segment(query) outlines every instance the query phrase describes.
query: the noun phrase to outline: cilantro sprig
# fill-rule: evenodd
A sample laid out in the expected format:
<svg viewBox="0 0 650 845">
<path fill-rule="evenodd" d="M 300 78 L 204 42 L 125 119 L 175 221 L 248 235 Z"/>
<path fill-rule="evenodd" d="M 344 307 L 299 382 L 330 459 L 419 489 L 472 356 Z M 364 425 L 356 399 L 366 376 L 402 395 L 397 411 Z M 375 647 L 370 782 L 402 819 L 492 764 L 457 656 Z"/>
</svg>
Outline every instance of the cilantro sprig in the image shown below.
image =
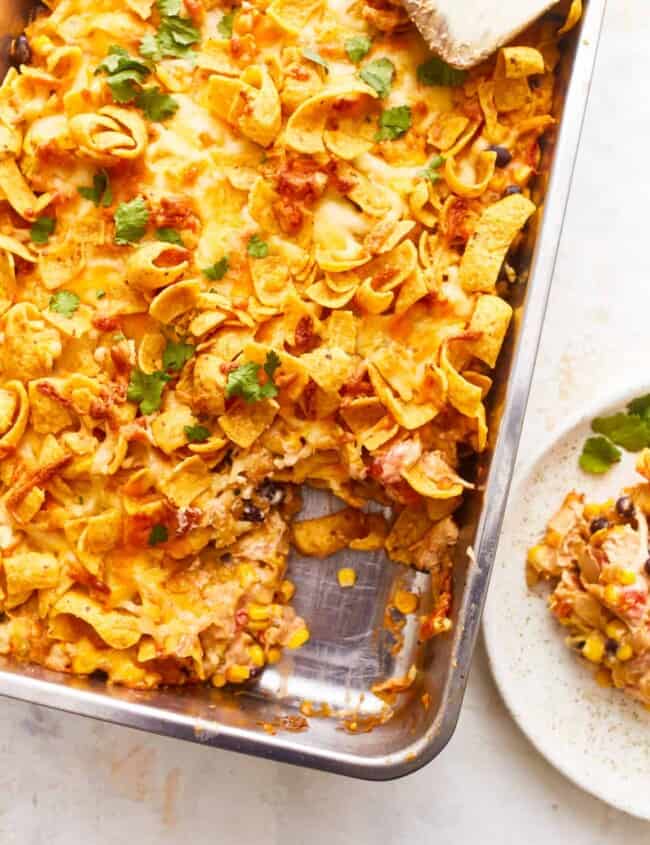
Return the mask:
<svg viewBox="0 0 650 845">
<path fill-rule="evenodd" d="M 80 298 L 76 293 L 65 290 L 59 290 L 50 297 L 48 309 L 69 318 L 76 312 L 80 304 Z"/>
<path fill-rule="evenodd" d="M 195 346 L 181 341 L 176 342 L 168 339 L 162 355 L 163 370 L 166 372 L 179 372 L 183 367 L 193 356 L 195 352 Z"/>
<path fill-rule="evenodd" d="M 151 67 L 137 58 L 133 57 L 122 47 L 114 45 L 109 48 L 107 57 L 98 67 L 96 73 L 104 72 L 114 100 L 123 104 L 133 102 L 141 109 L 149 120 L 159 122 L 171 117 L 178 109 L 178 102 L 170 95 L 162 93 L 158 86 L 144 87 L 144 83 L 151 73 Z"/>
<path fill-rule="evenodd" d="M 226 255 L 212 265 L 202 269 L 203 276 L 212 281 L 219 281 L 224 278 L 229 269 L 229 261 Z"/>
<path fill-rule="evenodd" d="M 365 65 L 359 72 L 359 77 L 368 85 L 375 90 L 380 98 L 384 98 L 389 94 L 395 74 L 395 67 L 392 61 L 385 57 L 383 57 L 372 61 Z"/>
<path fill-rule="evenodd" d="M 278 393 L 278 389 L 273 380 L 275 372 L 280 365 L 280 357 L 273 351 L 269 351 L 263 366 L 255 362 L 247 362 L 228 373 L 225 393 L 228 398 L 236 396 L 243 398 L 246 402 L 253 402 L 275 397 Z M 262 385 L 259 380 L 259 375 L 262 368 L 266 376 L 266 380 Z"/>
<path fill-rule="evenodd" d="M 180 15 L 181 8 L 180 1 L 172 0 L 158 0 L 157 5 L 161 20 L 157 33 L 145 36 L 140 45 L 139 53 L 145 58 L 153 62 L 157 62 L 164 58 L 183 58 L 192 57 L 194 53 L 192 46 L 200 41 L 201 33 L 194 25 L 190 18 L 185 18 Z"/>
<path fill-rule="evenodd" d="M 356 36 L 350 38 L 345 41 L 344 46 L 348 58 L 355 64 L 360 62 L 367 54 L 370 50 L 372 45 L 371 39 L 366 36 Z"/>
<path fill-rule="evenodd" d="M 157 240 L 179 246 L 184 247 L 184 244 L 180 232 L 172 227 L 161 227 L 156 229 L 155 235 Z"/>
<path fill-rule="evenodd" d="M 168 541 L 168 529 L 163 523 L 159 523 L 152 526 L 148 539 L 148 546 L 154 546 Z"/>
<path fill-rule="evenodd" d="M 435 155 L 423 170 L 421 170 L 418 175 L 434 184 L 442 178 L 439 169 L 445 164 L 445 158 L 440 155 Z"/>
<path fill-rule="evenodd" d="M 154 122 L 161 122 L 172 116 L 179 109 L 179 104 L 171 95 L 163 93 L 158 86 L 144 88 L 135 96 L 135 105 L 142 110 L 147 118 Z"/>
<path fill-rule="evenodd" d="M 620 412 L 607 416 L 594 418 L 590 427 L 599 436 L 587 438 L 579 459 L 580 466 L 585 471 L 598 474 L 604 472 L 614 463 L 620 461 L 621 453 L 619 447 L 629 452 L 637 452 L 646 447 L 650 447 L 650 393 L 632 400 L 628 405 L 625 412 Z"/>
<path fill-rule="evenodd" d="M 412 125 L 411 108 L 405 105 L 392 108 L 382 111 L 379 121 L 379 128 L 374 137 L 375 141 L 395 140 L 404 135 Z"/>
<path fill-rule="evenodd" d="M 210 430 L 204 426 L 198 424 L 196 425 L 188 425 L 184 426 L 184 432 L 189 442 L 194 443 L 199 443 L 204 442 L 210 437 Z"/>
<path fill-rule="evenodd" d="M 120 203 L 117 208 L 114 215 L 115 227 L 115 242 L 119 245 L 128 245 L 139 241 L 145 233 L 149 218 L 149 213 L 144 198 L 136 197 L 132 201 Z"/>
<path fill-rule="evenodd" d="M 250 238 L 247 244 L 247 252 L 251 257 L 258 258 L 264 258 L 268 256 L 269 250 L 268 244 L 261 239 L 259 235 L 255 234 L 250 237 Z"/>
<path fill-rule="evenodd" d="M 326 74 L 329 74 L 330 69 L 329 64 L 318 52 L 310 48 L 304 48 L 302 51 L 303 57 L 323 68 Z"/>
<path fill-rule="evenodd" d="M 461 86 L 465 81 L 467 77 L 467 71 L 454 68 L 438 57 L 433 56 L 428 60 L 417 67 L 417 78 L 420 83 L 426 86 L 434 86 L 457 87 Z"/>
<path fill-rule="evenodd" d="M 237 10 L 233 9 L 232 11 L 224 14 L 217 25 L 217 31 L 222 37 L 228 39 L 232 38 L 233 32 L 233 26 L 234 20 Z"/>
<path fill-rule="evenodd" d="M 44 244 L 48 242 L 50 235 L 54 232 L 56 225 L 56 219 L 48 216 L 41 216 L 34 221 L 30 229 L 30 237 L 33 243 L 40 244 Z"/>
<path fill-rule="evenodd" d="M 79 194 L 86 199 L 90 200 L 98 207 L 109 207 L 113 201 L 113 197 L 109 174 L 106 170 L 102 169 L 93 175 L 93 183 L 92 187 L 81 186 L 77 189 Z"/>
<path fill-rule="evenodd" d="M 138 404 L 142 415 L 150 415 L 160 408 L 165 385 L 173 378 L 165 372 L 158 371 L 147 373 L 135 368 L 131 373 L 127 393 L 127 400 Z"/>
</svg>

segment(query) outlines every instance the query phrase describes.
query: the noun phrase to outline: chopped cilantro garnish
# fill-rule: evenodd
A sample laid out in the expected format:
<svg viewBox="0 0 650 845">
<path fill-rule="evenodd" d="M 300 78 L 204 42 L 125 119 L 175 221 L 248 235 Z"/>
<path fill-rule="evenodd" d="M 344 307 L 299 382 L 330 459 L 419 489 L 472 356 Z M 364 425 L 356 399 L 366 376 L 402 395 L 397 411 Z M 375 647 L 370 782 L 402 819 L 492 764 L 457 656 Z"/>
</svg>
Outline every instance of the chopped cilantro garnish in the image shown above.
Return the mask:
<svg viewBox="0 0 650 845">
<path fill-rule="evenodd" d="M 93 175 L 93 183 L 92 187 L 78 187 L 78 193 L 83 197 L 93 202 L 96 206 L 109 207 L 113 201 L 113 196 L 109 176 L 106 170 L 102 169 Z"/>
<path fill-rule="evenodd" d="M 327 61 L 316 51 L 310 48 L 304 48 L 302 52 L 303 56 L 307 59 L 324 68 L 325 72 L 329 75 L 329 65 Z"/>
<path fill-rule="evenodd" d="M 172 371 L 176 372 L 181 370 L 187 361 L 194 355 L 195 347 L 182 341 L 176 342 L 168 340 L 164 350 L 162 358 L 163 368 L 165 372 Z"/>
<path fill-rule="evenodd" d="M 631 401 L 627 406 L 628 411 L 630 414 L 634 414 L 640 417 L 646 421 L 650 422 L 650 394 L 646 394 Z"/>
<path fill-rule="evenodd" d="M 55 218 L 43 216 L 34 221 L 30 229 L 30 236 L 32 241 L 37 244 L 43 244 L 48 242 L 50 235 L 54 232 L 56 224 Z"/>
<path fill-rule="evenodd" d="M 154 546 L 160 543 L 165 543 L 168 539 L 168 528 L 163 524 L 155 524 L 151 529 L 148 539 L 149 546 Z"/>
<path fill-rule="evenodd" d="M 357 36 L 349 38 L 345 42 L 344 47 L 350 61 L 357 63 L 361 61 L 367 54 L 371 47 L 371 39 L 365 36 Z"/>
<path fill-rule="evenodd" d="M 608 440 L 602 436 L 588 438 L 585 443 L 579 459 L 579 465 L 586 472 L 594 474 L 601 474 L 605 472 L 615 463 L 621 460 L 621 452 Z"/>
<path fill-rule="evenodd" d="M 51 296 L 49 303 L 49 309 L 62 315 L 69 318 L 78 308 L 80 304 L 79 296 L 73 292 L 65 290 L 60 290 Z"/>
<path fill-rule="evenodd" d="M 218 33 L 225 38 L 230 39 L 233 33 L 233 26 L 236 10 L 232 10 L 232 11 L 222 16 L 217 26 Z"/>
<path fill-rule="evenodd" d="M 210 435 L 210 430 L 201 425 L 197 424 L 192 426 L 188 425 L 184 426 L 184 432 L 189 442 L 198 443 L 206 441 Z"/>
<path fill-rule="evenodd" d="M 135 96 L 135 104 L 142 109 L 146 117 L 150 120 L 156 122 L 162 121 L 170 117 L 178 110 L 179 106 L 178 102 L 171 96 L 161 92 L 158 86 L 153 86 L 148 88 L 144 88 Z"/>
<path fill-rule="evenodd" d="M 131 244 L 140 240 L 145 233 L 149 217 L 149 213 L 143 197 L 138 197 L 128 202 L 120 203 L 114 215 L 115 227 L 115 242 L 120 245 Z"/>
<path fill-rule="evenodd" d="M 165 57 L 183 58 L 192 55 L 191 46 L 200 41 L 200 32 L 194 25 L 191 20 L 180 16 L 180 3 L 172 0 L 159 0 L 157 6 L 161 16 L 161 21 L 156 35 L 146 35 L 140 45 L 140 54 L 147 59 L 156 62 Z"/>
<path fill-rule="evenodd" d="M 642 418 L 634 414 L 627 414 L 622 412 L 606 417 L 602 417 L 594 419 L 591 426 L 594 432 L 604 435 L 617 445 L 630 452 L 636 452 L 650 445 L 650 424 Z"/>
<path fill-rule="evenodd" d="M 436 155 L 431 160 L 426 167 L 419 172 L 419 175 L 424 178 L 435 184 L 441 177 L 439 170 L 441 166 L 445 163 L 445 158 L 440 155 Z"/>
<path fill-rule="evenodd" d="M 417 78 L 420 83 L 427 86 L 436 86 L 457 87 L 463 84 L 467 76 L 467 71 L 454 68 L 449 65 L 438 57 L 433 56 L 426 62 L 418 66 L 417 71 Z"/>
<path fill-rule="evenodd" d="M 121 103 L 127 103 L 134 100 L 139 91 L 142 84 L 151 72 L 149 67 L 137 59 L 130 56 L 124 48 L 115 45 L 110 47 L 106 59 L 99 65 L 97 72 L 105 72 L 107 76 L 107 81 L 115 101 Z"/>
<path fill-rule="evenodd" d="M 202 270 L 203 274 L 210 280 L 217 281 L 223 279 L 229 269 L 229 264 L 228 257 L 224 256 L 212 265 Z"/>
<path fill-rule="evenodd" d="M 395 72 L 395 67 L 393 63 L 390 59 L 384 57 L 372 61 L 363 67 L 359 73 L 360 78 L 368 85 L 375 90 L 380 98 L 385 98 L 390 91 Z"/>
<path fill-rule="evenodd" d="M 169 227 L 156 228 L 156 239 L 165 242 L 183 247 L 184 246 L 181 235 L 176 229 Z"/>
<path fill-rule="evenodd" d="M 227 397 L 239 396 L 249 403 L 276 396 L 279 390 L 273 381 L 274 374 L 280 363 L 279 356 L 273 351 L 269 351 L 267 354 L 263 369 L 267 377 L 265 384 L 260 384 L 258 376 L 262 367 L 258 362 L 247 362 L 228 373 L 225 393 Z"/>
<path fill-rule="evenodd" d="M 98 289 L 96 292 L 96 297 L 97 299 L 101 299 L 105 297 L 106 296 L 106 292 L 102 289 Z"/>
<path fill-rule="evenodd" d="M 399 106 L 382 111 L 379 121 L 379 128 L 375 136 L 375 141 L 394 140 L 404 135 L 411 125 L 411 110 L 409 106 Z"/>
<path fill-rule="evenodd" d="M 267 243 L 261 240 L 260 236 L 256 234 L 249 239 L 247 246 L 247 253 L 254 258 L 264 258 L 268 256 L 269 249 Z"/>
<path fill-rule="evenodd" d="M 168 374 L 158 371 L 149 374 L 135 368 L 131 373 L 127 393 L 127 400 L 139 403 L 140 412 L 144 415 L 148 415 L 159 409 L 165 385 L 171 378 Z"/>
</svg>

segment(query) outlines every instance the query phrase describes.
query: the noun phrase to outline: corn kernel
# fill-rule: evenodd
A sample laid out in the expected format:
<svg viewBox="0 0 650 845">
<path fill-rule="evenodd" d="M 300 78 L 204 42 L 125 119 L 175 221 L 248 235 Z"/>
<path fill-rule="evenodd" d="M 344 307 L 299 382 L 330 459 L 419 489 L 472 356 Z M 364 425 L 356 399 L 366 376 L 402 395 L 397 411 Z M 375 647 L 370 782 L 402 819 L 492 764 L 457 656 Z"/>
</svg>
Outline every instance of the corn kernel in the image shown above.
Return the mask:
<svg viewBox="0 0 650 845">
<path fill-rule="evenodd" d="M 246 563 L 242 563 L 237 565 L 237 576 L 241 585 L 246 588 L 250 586 L 255 580 L 255 568 L 250 564 Z"/>
<path fill-rule="evenodd" d="M 591 520 L 605 514 L 614 507 L 614 499 L 609 499 L 601 503 L 589 503 L 585 505 L 583 513 L 587 520 Z"/>
<path fill-rule="evenodd" d="M 235 664 L 235 665 L 228 667 L 226 671 L 226 679 L 232 683 L 240 683 L 249 679 L 250 675 L 250 670 L 248 666 L 240 665 Z"/>
<path fill-rule="evenodd" d="M 602 660 L 605 649 L 605 643 L 601 635 L 596 632 L 592 632 L 587 638 L 582 649 L 583 656 L 591 662 L 598 663 Z"/>
<path fill-rule="evenodd" d="M 260 621 L 268 619 L 270 615 L 270 606 L 266 606 L 256 603 L 250 602 L 247 607 L 247 612 L 250 619 L 254 621 Z"/>
<path fill-rule="evenodd" d="M 604 588 L 604 599 L 608 604 L 613 605 L 618 604 L 620 597 L 620 589 L 616 586 L 611 584 Z"/>
<path fill-rule="evenodd" d="M 397 590 L 394 599 L 394 604 L 397 610 L 404 614 L 414 613 L 418 606 L 418 597 L 416 594 L 403 590 Z"/>
<path fill-rule="evenodd" d="M 337 576 L 339 585 L 343 588 L 353 587 L 356 582 L 356 572 L 351 568 L 346 567 L 338 570 Z"/>
<path fill-rule="evenodd" d="M 257 632 L 262 631 L 269 627 L 271 621 L 267 620 L 263 620 L 255 621 L 250 620 L 246 626 L 247 630 L 253 632 Z"/>
<path fill-rule="evenodd" d="M 607 637 L 615 640 L 620 641 L 627 631 L 626 626 L 619 620 L 613 620 L 606 624 L 605 631 Z"/>
<path fill-rule="evenodd" d="M 548 528 L 546 532 L 545 539 L 545 543 L 553 548 L 558 548 L 561 544 L 563 539 L 563 535 L 553 529 Z"/>
<path fill-rule="evenodd" d="M 280 584 L 278 590 L 281 596 L 284 601 L 289 602 L 295 593 L 295 585 L 291 581 L 287 580 L 283 580 Z"/>
<path fill-rule="evenodd" d="M 267 660 L 269 664 L 274 664 L 280 661 L 282 654 L 281 649 L 274 647 L 268 649 Z"/>
<path fill-rule="evenodd" d="M 226 678 L 224 673 L 218 672 L 213 675 L 211 681 L 212 685 L 217 688 L 222 687 L 226 684 Z"/>
<path fill-rule="evenodd" d="M 635 583 L 636 579 L 636 574 L 633 570 L 629 569 L 620 569 L 618 573 L 618 581 L 623 585 L 628 586 Z"/>
<path fill-rule="evenodd" d="M 248 648 L 248 653 L 250 658 L 254 665 L 258 667 L 262 667 L 265 662 L 264 651 L 258 644 L 254 644 Z"/>
<path fill-rule="evenodd" d="M 44 35 L 38 35 L 30 40 L 30 46 L 33 52 L 39 55 L 46 56 L 54 47 L 54 45 L 50 38 Z"/>
<path fill-rule="evenodd" d="M 628 644 L 621 644 L 617 650 L 616 655 L 617 659 L 622 662 L 629 660 L 633 655 L 633 651 L 632 647 Z"/>
<path fill-rule="evenodd" d="M 287 647 L 290 649 L 295 649 L 300 647 L 308 641 L 310 635 L 307 628 L 300 628 L 292 634 L 287 643 Z"/>
<path fill-rule="evenodd" d="M 531 547 L 528 551 L 527 557 L 528 563 L 533 565 L 542 563 L 543 556 L 544 550 L 544 545 L 540 544 Z"/>
</svg>

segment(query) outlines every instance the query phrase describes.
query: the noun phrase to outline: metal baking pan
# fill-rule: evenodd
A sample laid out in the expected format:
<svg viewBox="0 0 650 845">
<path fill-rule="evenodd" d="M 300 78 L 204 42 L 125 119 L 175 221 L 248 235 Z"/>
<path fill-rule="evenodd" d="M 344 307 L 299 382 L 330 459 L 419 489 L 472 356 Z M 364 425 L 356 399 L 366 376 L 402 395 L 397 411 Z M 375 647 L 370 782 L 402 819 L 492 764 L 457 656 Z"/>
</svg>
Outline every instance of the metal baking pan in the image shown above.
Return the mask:
<svg viewBox="0 0 650 845">
<path fill-rule="evenodd" d="M 478 478 L 486 479 L 481 492 L 469 499 L 460 514 L 461 532 L 454 569 L 453 630 L 424 647 L 418 644 L 416 625 L 410 622 L 404 630 L 404 646 L 396 656 L 391 655 L 391 639 L 383 620 L 387 597 L 399 578 L 427 593 L 427 576 L 390 563 L 382 556 L 345 552 L 324 562 L 292 558 L 290 575 L 297 585 L 296 608 L 307 620 L 313 636 L 308 644 L 265 671 L 252 689 L 231 691 L 200 687 L 142 692 L 106 686 L 102 681 L 65 676 L 36 667 L 0 662 L 0 691 L 2 695 L 179 738 L 351 776 L 381 781 L 411 773 L 433 759 L 445 747 L 457 723 L 509 488 L 577 150 L 606 0 L 588 0 L 580 28 L 568 39 L 562 61 L 556 111 L 562 126 L 554 149 L 546 149 L 536 199 L 544 204 L 541 220 L 520 252 L 519 275 L 529 278 L 527 285 L 515 285 L 515 320 L 498 366 L 491 411 L 491 445 L 477 467 Z M 402 677 L 413 662 L 420 668 L 415 683 L 401 696 L 391 719 L 379 725 L 382 703 L 369 689 L 378 679 Z M 31 3 L 0 3 L 0 30 L 6 34 L 1 46 L 6 60 L 10 37 L 21 32 Z M 354 590 L 340 590 L 335 571 L 353 555 L 359 577 Z M 298 706 L 306 700 L 334 715 L 302 718 Z M 308 511 L 322 510 L 322 497 L 307 496 Z"/>
</svg>

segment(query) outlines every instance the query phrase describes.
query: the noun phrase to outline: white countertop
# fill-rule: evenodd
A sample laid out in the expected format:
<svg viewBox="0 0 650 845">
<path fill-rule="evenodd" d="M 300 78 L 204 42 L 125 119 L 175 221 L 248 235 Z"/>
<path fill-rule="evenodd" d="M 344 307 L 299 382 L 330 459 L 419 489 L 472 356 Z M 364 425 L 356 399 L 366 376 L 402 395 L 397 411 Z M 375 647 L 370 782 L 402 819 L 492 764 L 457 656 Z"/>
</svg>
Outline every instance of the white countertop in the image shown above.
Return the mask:
<svg viewBox="0 0 650 845">
<path fill-rule="evenodd" d="M 439 845 L 546 845 L 550 843 L 647 845 L 650 825 L 620 814 L 575 788 L 541 759 L 509 718 L 490 678 L 483 647 L 479 644 L 458 729 L 443 755 L 419 773 L 388 785 L 357 782 L 140 733 L 20 703 L 0 700 L 0 841 L 5 845 L 67 845 L 130 842 L 141 844 L 196 843 L 314 845 L 432 843 Z M 650 100 L 646 89 L 650 85 L 648 0 L 612 0 L 607 16 L 520 455 L 584 405 L 615 389 L 626 367 L 637 369 L 639 385 L 650 384 L 642 363 L 650 352 L 650 223 L 647 198 L 650 194 Z"/>
</svg>

